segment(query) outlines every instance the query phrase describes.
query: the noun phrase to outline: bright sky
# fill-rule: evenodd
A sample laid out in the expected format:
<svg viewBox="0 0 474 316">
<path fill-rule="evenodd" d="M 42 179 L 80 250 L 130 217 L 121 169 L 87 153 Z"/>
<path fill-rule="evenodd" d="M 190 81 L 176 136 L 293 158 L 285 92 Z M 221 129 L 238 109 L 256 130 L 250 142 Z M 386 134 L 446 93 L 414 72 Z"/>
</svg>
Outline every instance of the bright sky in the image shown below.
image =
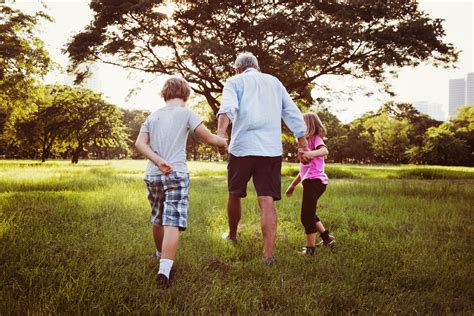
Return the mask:
<svg viewBox="0 0 474 316">
<path fill-rule="evenodd" d="M 467 73 L 474 71 L 474 0 L 420 0 L 420 8 L 435 18 L 445 19 L 446 40 L 462 51 L 456 69 L 435 68 L 429 65 L 421 65 L 415 68 L 405 68 L 400 71 L 399 77 L 390 80 L 396 95 L 395 100 L 407 102 L 428 101 L 442 104 L 446 113 L 448 101 L 448 79 L 465 77 Z M 54 60 L 66 68 L 69 59 L 60 52 L 70 37 L 84 28 L 92 20 L 92 12 L 89 8 L 87 0 L 42 1 L 47 4 L 46 10 L 38 0 L 17 0 L 13 7 L 32 13 L 39 9 L 43 10 L 56 20 L 52 23 L 43 23 L 40 28 L 40 34 L 52 56 Z M 117 67 L 106 65 L 99 65 L 97 74 L 93 80 L 92 84 L 95 89 L 104 94 L 109 101 L 122 107 L 153 110 L 162 105 L 158 92 L 163 81 L 163 77 L 146 76 L 137 72 L 131 74 Z M 351 99 L 345 98 L 334 101 L 326 105 L 339 116 L 342 121 L 347 122 L 367 111 L 376 109 L 384 102 L 390 100 L 386 95 L 376 94 L 370 97 L 355 96 Z M 336 90 L 345 90 L 349 87 L 354 88 L 360 84 L 348 79 L 323 77 L 320 81 L 328 83 Z M 67 76 L 63 73 L 56 73 L 48 75 L 47 83 L 64 83 L 68 81 Z M 367 79 L 360 82 L 367 90 L 375 92 L 372 84 Z M 142 88 L 134 95 L 127 98 L 128 92 L 138 86 Z M 145 83 L 139 83 L 139 79 L 145 79 Z M 314 91 L 313 95 L 318 95 L 319 91 Z"/>
</svg>

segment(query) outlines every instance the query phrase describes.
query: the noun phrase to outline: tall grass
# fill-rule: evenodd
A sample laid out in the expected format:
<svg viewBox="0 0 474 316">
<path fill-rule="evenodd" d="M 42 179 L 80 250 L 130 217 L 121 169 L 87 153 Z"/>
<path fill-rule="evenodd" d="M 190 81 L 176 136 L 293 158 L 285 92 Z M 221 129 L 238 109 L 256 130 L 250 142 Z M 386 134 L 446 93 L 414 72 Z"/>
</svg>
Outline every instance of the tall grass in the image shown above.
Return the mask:
<svg viewBox="0 0 474 316">
<path fill-rule="evenodd" d="M 141 161 L 87 161 L 75 166 L 62 162 L 37 163 L 1 161 L 0 167 L 0 314 L 161 314 L 328 314 L 351 313 L 447 314 L 456 313 L 470 314 L 473 309 L 473 206 L 472 168 L 427 168 L 457 179 L 426 181 L 415 171 L 426 172 L 425 168 L 409 166 L 375 167 L 332 165 L 327 167 L 354 173 L 353 178 L 332 179 L 320 202 L 318 213 L 339 242 L 333 251 L 319 249 L 313 258 L 300 257 L 296 252 L 304 245 L 304 235 L 299 219 L 301 188 L 297 189 L 294 197 L 277 203 L 279 220 L 277 243 L 277 264 L 270 268 L 261 263 L 261 242 L 258 206 L 253 188 L 249 185 L 249 195 L 243 202 L 243 214 L 237 247 L 222 242 L 219 237 L 226 228 L 226 164 L 191 163 L 191 200 L 189 229 L 183 233 L 176 263 L 176 276 L 172 287 L 167 290 L 157 288 L 154 281 L 158 263 L 151 255 L 153 247 L 149 224 L 149 210 L 142 178 L 145 163 Z M 401 172 L 407 170 L 415 172 L 415 176 Z M 284 187 L 292 178 L 284 177 Z M 395 175 L 409 179 L 392 179 Z M 295 168 L 288 164 L 284 170 Z"/>
</svg>

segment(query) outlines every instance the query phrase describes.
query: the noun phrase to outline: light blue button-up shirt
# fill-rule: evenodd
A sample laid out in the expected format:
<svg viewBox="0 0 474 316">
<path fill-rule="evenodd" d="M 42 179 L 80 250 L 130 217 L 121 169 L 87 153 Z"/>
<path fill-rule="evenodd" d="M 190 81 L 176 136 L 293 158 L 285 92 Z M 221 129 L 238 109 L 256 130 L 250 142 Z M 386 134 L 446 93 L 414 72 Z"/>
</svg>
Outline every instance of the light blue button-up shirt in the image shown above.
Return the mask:
<svg viewBox="0 0 474 316">
<path fill-rule="evenodd" d="M 240 157 L 245 156 L 261 156 L 274 157 L 282 155 L 281 124 L 281 118 L 297 138 L 303 137 L 306 131 L 306 126 L 302 114 L 282 84 L 276 77 L 260 72 L 253 68 L 249 68 L 242 73 L 232 77 L 226 81 L 223 90 L 221 106 L 217 115 L 226 114 L 232 123 L 232 133 L 229 151 L 232 155 Z"/>
</svg>

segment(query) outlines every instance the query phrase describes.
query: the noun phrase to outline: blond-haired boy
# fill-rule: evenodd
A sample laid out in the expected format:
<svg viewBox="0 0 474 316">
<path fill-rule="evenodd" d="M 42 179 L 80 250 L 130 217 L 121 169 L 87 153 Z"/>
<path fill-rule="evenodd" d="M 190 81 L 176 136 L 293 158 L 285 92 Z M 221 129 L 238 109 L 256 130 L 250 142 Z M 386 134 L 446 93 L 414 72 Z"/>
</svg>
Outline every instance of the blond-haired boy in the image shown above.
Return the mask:
<svg viewBox="0 0 474 316">
<path fill-rule="evenodd" d="M 149 161 L 146 169 L 145 178 L 148 199 L 152 210 L 151 218 L 153 235 L 158 255 L 161 256 L 157 280 L 160 285 L 168 286 L 170 273 L 177 251 L 180 231 L 184 231 L 187 227 L 187 222 L 189 186 L 189 173 L 186 163 L 186 142 L 189 131 L 193 131 L 201 140 L 210 145 L 226 148 L 228 144 L 226 140 L 213 134 L 205 127 L 201 118 L 191 110 L 185 107 L 191 92 L 189 84 L 182 78 L 173 76 L 166 81 L 160 94 L 166 102 L 166 106 L 157 110 L 150 115 L 142 125 L 140 132 L 135 144 L 138 151 L 146 157 Z"/>
</svg>

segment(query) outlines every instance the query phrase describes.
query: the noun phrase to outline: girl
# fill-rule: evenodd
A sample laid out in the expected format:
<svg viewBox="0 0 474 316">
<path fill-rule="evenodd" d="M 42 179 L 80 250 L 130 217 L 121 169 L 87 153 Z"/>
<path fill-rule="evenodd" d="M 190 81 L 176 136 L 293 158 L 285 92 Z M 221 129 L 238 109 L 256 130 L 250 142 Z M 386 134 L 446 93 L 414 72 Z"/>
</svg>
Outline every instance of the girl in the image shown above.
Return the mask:
<svg viewBox="0 0 474 316">
<path fill-rule="evenodd" d="M 319 233 L 322 240 L 317 246 L 323 246 L 330 247 L 335 244 L 335 238 L 329 234 L 329 231 L 325 229 L 319 218 L 316 214 L 317 202 L 321 195 L 325 192 L 328 181 L 328 178 L 324 171 L 325 160 L 324 156 L 328 155 L 328 150 L 322 139 L 326 136 L 326 129 L 317 115 L 313 113 L 305 113 L 304 118 L 307 128 L 306 137 L 308 141 L 309 151 L 301 153 L 302 161 L 300 164 L 300 171 L 298 175 L 292 182 L 286 191 L 286 196 L 291 197 L 296 186 L 301 182 L 303 186 L 303 194 L 301 212 L 301 221 L 305 229 L 307 245 L 303 250 L 303 254 L 309 255 L 313 255 L 315 250 L 316 244 L 316 233 Z"/>
</svg>

